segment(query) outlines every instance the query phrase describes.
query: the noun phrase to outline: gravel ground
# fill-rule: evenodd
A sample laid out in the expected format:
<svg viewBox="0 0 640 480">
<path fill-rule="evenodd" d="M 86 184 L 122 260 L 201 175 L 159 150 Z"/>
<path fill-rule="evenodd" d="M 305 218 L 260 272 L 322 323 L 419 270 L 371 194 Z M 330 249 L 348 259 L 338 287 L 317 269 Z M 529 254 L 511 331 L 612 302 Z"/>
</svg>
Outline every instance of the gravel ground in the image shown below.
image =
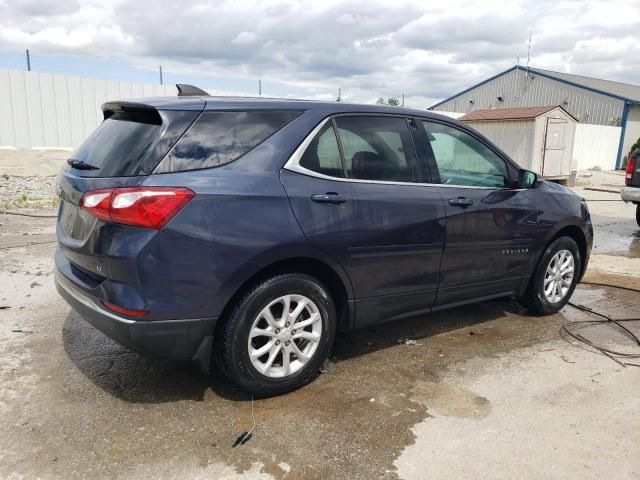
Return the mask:
<svg viewBox="0 0 640 480">
<path fill-rule="evenodd" d="M 4 174 L 0 178 L 0 209 L 31 208 L 37 209 L 48 208 L 54 208 L 58 202 L 55 189 L 56 177 L 50 177 L 28 176 L 30 177 L 11 176 Z"/>
</svg>

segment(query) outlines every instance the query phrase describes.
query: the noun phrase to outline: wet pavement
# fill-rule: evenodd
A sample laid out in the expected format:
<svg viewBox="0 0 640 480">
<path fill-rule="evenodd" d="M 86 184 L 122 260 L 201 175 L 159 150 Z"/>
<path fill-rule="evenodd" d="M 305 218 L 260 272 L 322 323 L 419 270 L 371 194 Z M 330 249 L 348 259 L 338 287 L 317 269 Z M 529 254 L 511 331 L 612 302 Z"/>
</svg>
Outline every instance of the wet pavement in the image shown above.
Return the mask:
<svg viewBox="0 0 640 480">
<path fill-rule="evenodd" d="M 560 332 L 563 322 L 590 318 L 586 313 L 568 307 L 558 314 L 542 318 L 528 316 L 514 300 L 489 302 L 364 330 L 339 339 L 327 369 L 315 382 L 291 394 L 253 402 L 217 373 L 210 377 L 168 363 L 149 360 L 121 347 L 81 320 L 54 292 L 51 272 L 54 232 L 52 219 L 0 215 L 0 431 L 0 478 L 307 478 L 598 478 L 615 473 L 617 478 L 639 478 L 640 470 L 637 448 L 640 443 L 640 367 L 622 367 L 610 359 L 562 338 Z M 594 202 L 590 205 L 597 233 L 588 280 L 640 288 L 640 238 L 631 207 L 620 202 Z M 640 295 L 630 291 L 586 285 L 579 287 L 573 300 L 616 316 L 640 316 Z M 621 349 L 634 349 L 630 341 L 608 327 L 594 327 L 584 334 L 597 341 Z M 252 439 L 236 451 L 227 465 L 236 436 L 252 427 L 252 404 L 256 425 Z M 585 191 L 586 198 L 615 200 L 615 195 Z"/>
</svg>

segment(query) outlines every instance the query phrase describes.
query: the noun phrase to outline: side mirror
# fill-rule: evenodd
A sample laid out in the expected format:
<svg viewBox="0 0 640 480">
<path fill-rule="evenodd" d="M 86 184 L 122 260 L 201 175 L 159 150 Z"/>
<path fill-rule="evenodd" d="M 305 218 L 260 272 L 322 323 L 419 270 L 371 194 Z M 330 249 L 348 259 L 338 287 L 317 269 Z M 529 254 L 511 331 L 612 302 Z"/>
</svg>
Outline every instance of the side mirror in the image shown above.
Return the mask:
<svg viewBox="0 0 640 480">
<path fill-rule="evenodd" d="M 538 182 L 538 177 L 536 173 L 525 169 L 519 170 L 518 183 L 519 188 L 532 188 Z"/>
</svg>

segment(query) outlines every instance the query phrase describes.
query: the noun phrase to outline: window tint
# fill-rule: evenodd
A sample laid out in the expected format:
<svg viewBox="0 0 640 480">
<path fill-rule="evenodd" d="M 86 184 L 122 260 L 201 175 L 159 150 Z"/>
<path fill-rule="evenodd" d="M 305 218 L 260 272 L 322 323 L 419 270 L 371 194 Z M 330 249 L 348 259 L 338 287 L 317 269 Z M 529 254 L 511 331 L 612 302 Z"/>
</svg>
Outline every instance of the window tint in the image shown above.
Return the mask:
<svg viewBox="0 0 640 480">
<path fill-rule="evenodd" d="M 244 112 L 205 112 L 187 132 L 170 153 L 156 169 L 157 173 L 173 172 L 199 169 L 219 166 L 232 162 L 252 149 L 297 116 L 300 112 L 288 111 L 248 111 Z"/>
<path fill-rule="evenodd" d="M 344 156 L 345 169 L 348 177 L 357 179 L 408 182 L 418 182 L 419 180 L 413 146 L 405 119 L 396 117 L 348 116 L 335 118 Z"/>
<path fill-rule="evenodd" d="M 465 186 L 503 187 L 509 184 L 509 175 L 506 162 L 481 142 L 465 132 L 439 123 L 422 122 L 429 138 L 432 151 L 439 171 L 441 183 Z"/>
<path fill-rule="evenodd" d="M 70 158 L 88 163 L 96 168 L 92 170 L 79 170 L 81 176 L 109 177 L 113 176 L 134 175 L 135 170 L 151 147 L 162 135 L 161 120 L 157 113 L 147 115 L 143 113 L 122 111 L 113 114 L 101 123 L 98 127 L 71 156 Z"/>
<path fill-rule="evenodd" d="M 340 153 L 332 122 L 328 122 L 314 138 L 305 151 L 300 161 L 301 166 L 310 170 L 326 175 L 340 178 L 344 176 Z"/>
</svg>

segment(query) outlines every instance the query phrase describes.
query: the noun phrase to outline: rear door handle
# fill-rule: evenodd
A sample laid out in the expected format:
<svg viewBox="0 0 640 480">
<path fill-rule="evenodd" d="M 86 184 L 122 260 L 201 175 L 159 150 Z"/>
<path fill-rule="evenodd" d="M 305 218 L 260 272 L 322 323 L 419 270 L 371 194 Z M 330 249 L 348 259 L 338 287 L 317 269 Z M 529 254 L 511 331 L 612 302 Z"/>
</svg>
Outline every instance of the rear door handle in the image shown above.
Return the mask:
<svg viewBox="0 0 640 480">
<path fill-rule="evenodd" d="M 336 205 L 341 204 L 346 202 L 346 199 L 342 197 L 338 193 L 334 192 L 328 192 L 323 194 L 313 194 L 311 197 L 312 201 L 319 203 L 326 203 Z"/>
<path fill-rule="evenodd" d="M 465 208 L 472 205 L 474 202 L 473 200 L 463 197 L 456 197 L 458 198 L 453 198 L 448 201 L 449 205 L 456 206 Z"/>
</svg>

